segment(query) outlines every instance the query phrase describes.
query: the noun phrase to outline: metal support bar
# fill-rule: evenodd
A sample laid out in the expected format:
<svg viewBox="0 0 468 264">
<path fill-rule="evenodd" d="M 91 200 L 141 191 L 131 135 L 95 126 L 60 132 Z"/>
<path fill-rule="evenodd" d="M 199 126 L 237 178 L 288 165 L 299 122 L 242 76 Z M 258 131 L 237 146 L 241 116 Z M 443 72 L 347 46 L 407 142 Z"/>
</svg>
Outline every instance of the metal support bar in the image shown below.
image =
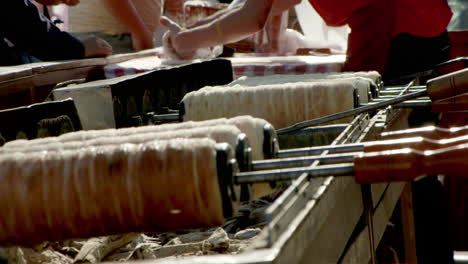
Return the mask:
<svg viewBox="0 0 468 264">
<path fill-rule="evenodd" d="M 179 113 L 174 113 L 170 114 L 154 115 L 153 117 L 155 121 L 170 122 L 175 122 L 179 121 Z"/>
<path fill-rule="evenodd" d="M 405 91 L 422 90 L 425 90 L 426 88 L 427 87 L 423 85 L 421 86 L 415 86 L 407 87 L 409 86 L 402 87 L 404 86 L 391 87 L 387 87 L 384 89 L 379 92 L 386 91 L 396 91 L 400 92 Z"/>
<path fill-rule="evenodd" d="M 365 144 L 361 143 L 356 144 L 336 145 L 332 146 L 326 145 L 328 146 L 319 146 L 315 147 L 301 148 L 281 150 L 277 153 L 276 158 L 283 158 L 300 157 L 307 156 L 318 155 L 325 151 L 329 151 L 329 153 L 337 153 L 356 152 L 364 150 Z"/>
<path fill-rule="evenodd" d="M 313 162 L 318 161 L 322 164 L 328 164 L 349 163 L 353 162 L 355 157 L 362 152 L 352 152 L 354 153 L 338 154 L 333 155 L 333 154 L 322 156 L 297 157 L 293 158 L 279 159 L 274 159 L 253 161 L 250 168 L 254 171 L 265 170 L 288 168 L 297 167 L 310 166 Z"/>
<path fill-rule="evenodd" d="M 432 102 L 429 100 L 420 100 L 416 101 L 411 100 L 403 102 L 393 105 L 394 108 L 402 108 L 400 109 L 409 108 L 429 108 L 432 106 Z M 374 105 L 377 103 L 371 102 L 370 103 L 364 104 L 361 105 L 363 106 Z"/>
<path fill-rule="evenodd" d="M 402 91 L 406 89 L 402 87 L 397 88 L 399 89 L 391 88 L 386 88 L 379 91 L 379 95 L 392 94 L 398 94 Z M 424 86 L 412 86 L 414 87 L 409 87 L 411 88 L 406 91 L 410 92 L 415 92 L 424 90 L 427 88 Z"/>
<path fill-rule="evenodd" d="M 301 174 L 306 173 L 311 177 L 345 176 L 352 176 L 354 173 L 354 163 L 343 163 L 345 164 L 328 165 L 313 167 L 303 167 L 287 169 L 282 169 L 262 171 L 252 172 L 244 172 L 235 174 L 234 179 L 234 184 L 253 183 L 265 182 L 284 181 L 291 180 L 295 179 L 301 175 Z"/>
<path fill-rule="evenodd" d="M 382 96 L 384 97 L 375 98 L 370 101 L 370 102 L 374 102 L 377 103 L 386 101 L 390 99 L 396 98 L 398 96 Z M 418 101 L 425 102 L 429 101 L 430 103 L 430 99 L 427 97 L 419 97 L 421 98 L 417 98 L 407 101 Z"/>
</svg>

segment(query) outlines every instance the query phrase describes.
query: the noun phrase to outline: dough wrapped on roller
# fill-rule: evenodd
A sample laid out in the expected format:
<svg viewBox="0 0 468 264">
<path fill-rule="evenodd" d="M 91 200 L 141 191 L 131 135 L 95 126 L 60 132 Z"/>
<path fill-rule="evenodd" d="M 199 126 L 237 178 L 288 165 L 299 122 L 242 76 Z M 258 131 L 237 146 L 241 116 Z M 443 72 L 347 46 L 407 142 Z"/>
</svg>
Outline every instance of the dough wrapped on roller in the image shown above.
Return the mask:
<svg viewBox="0 0 468 264">
<path fill-rule="evenodd" d="M 30 149 L 36 145 L 47 144 L 61 142 L 80 142 L 92 139 L 100 138 L 104 137 L 105 138 L 117 136 L 126 136 L 149 133 L 159 133 L 166 132 L 167 135 L 174 137 L 174 133 L 180 130 L 205 127 L 213 127 L 219 125 L 234 125 L 239 128 L 242 132 L 246 134 L 253 149 L 253 159 L 263 159 L 262 147 L 264 138 L 263 131 L 264 126 L 269 124 L 267 121 L 249 116 L 240 116 L 230 119 L 222 118 L 198 122 L 189 121 L 181 123 L 152 126 L 136 127 L 116 129 L 95 130 L 79 131 L 62 135 L 58 137 L 52 137 L 29 140 L 18 140 L 7 142 L 0 150 L 7 151 L 11 151 L 12 148 L 26 148 Z M 221 138 L 216 138 L 217 141 L 222 142 Z"/>
<path fill-rule="evenodd" d="M 14 148 L 27 145 L 30 146 L 34 145 L 47 144 L 53 142 L 63 142 L 80 141 L 103 137 L 122 136 L 126 136 L 139 133 L 173 131 L 183 129 L 188 129 L 198 127 L 212 126 L 225 123 L 225 119 L 219 119 L 215 120 L 209 120 L 201 122 L 190 122 L 170 124 L 146 126 L 140 127 L 132 127 L 116 129 L 88 130 L 76 131 L 76 132 L 64 134 L 58 137 L 52 137 L 40 138 L 29 140 L 16 140 L 8 142 L 2 148 Z"/>
<path fill-rule="evenodd" d="M 231 119 L 218 119 L 219 124 L 212 126 L 190 127 L 192 128 L 173 130 L 156 130 L 153 132 L 148 132 L 150 127 L 133 128 L 141 131 L 134 133 L 112 133 L 118 130 L 109 130 L 107 136 L 103 135 L 99 137 L 87 137 L 96 135 L 92 133 L 78 132 L 82 135 L 77 138 L 73 136 L 73 133 L 69 134 L 68 140 L 43 140 L 43 144 L 25 144 L 29 141 L 23 141 L 23 144 L 17 144 L 13 147 L 5 148 L 0 148 L 0 154 L 6 154 L 14 152 L 19 152 L 28 153 L 46 151 L 52 152 L 53 151 L 58 152 L 66 150 L 78 150 L 84 147 L 91 147 L 117 145 L 129 143 L 138 144 L 156 140 L 165 140 L 179 138 L 209 138 L 214 140 L 219 143 L 228 143 L 233 151 L 236 148 L 239 136 L 242 132 L 238 127 L 250 134 L 251 138 L 248 137 L 249 143 L 252 149 L 252 159 L 264 159 L 263 144 L 264 138 L 263 127 L 268 123 L 261 119 L 253 118 L 248 116 L 244 116 Z M 272 190 L 269 185 L 263 184 L 254 184 L 252 191 L 252 197 L 257 198 L 269 194 Z M 29 142 L 37 142 L 37 140 L 32 140 Z M 210 120 L 208 123 L 214 123 Z M 103 131 L 94 131 L 98 133 Z M 60 139 L 59 136 L 54 139 Z"/>
<path fill-rule="evenodd" d="M 263 119 L 258 118 L 254 118 L 251 116 L 244 115 L 246 116 L 240 116 L 232 118 L 226 120 L 228 124 L 234 125 L 238 128 L 245 134 L 247 135 L 250 145 L 252 148 L 252 156 L 253 160 L 261 160 L 265 158 L 263 151 L 263 145 L 265 140 L 264 133 L 264 128 L 268 125 L 272 126 L 270 123 Z M 268 144 L 271 142 L 267 142 Z"/>
<path fill-rule="evenodd" d="M 14 152 L 22 152 L 27 153 L 45 151 L 50 151 L 79 150 L 80 148 L 104 146 L 119 145 L 128 143 L 133 144 L 140 144 L 157 140 L 164 140 L 182 138 L 209 138 L 219 143 L 228 143 L 232 149 L 235 149 L 238 140 L 238 136 L 242 133 L 236 126 L 232 125 L 222 124 L 222 125 L 203 127 L 198 127 L 176 130 L 172 132 L 168 131 L 137 133 L 119 136 L 108 135 L 107 137 L 98 137 L 75 141 L 60 141 L 50 142 L 46 144 L 37 144 L 29 146 L 26 144 L 21 145 L 14 148 L 2 149 L 0 147 L 0 154 L 6 154 Z"/>
<path fill-rule="evenodd" d="M 210 227 L 222 224 L 224 220 L 217 176 L 215 143 L 212 139 L 182 139 L 153 141 L 142 144 L 125 144 L 83 148 L 78 150 L 57 152 L 14 153 L 0 156 L 0 205 L 2 209 L 0 216 L 0 245 L 20 245 L 29 246 L 46 240 L 50 241 L 133 232 L 158 232 Z"/>
<path fill-rule="evenodd" d="M 52 151 L 77 150 L 84 147 L 91 147 L 111 145 L 116 145 L 128 143 L 138 144 L 154 140 L 165 140 L 173 138 L 202 138 L 207 137 L 219 142 L 226 142 L 235 150 L 239 134 L 244 133 L 247 135 L 252 151 L 252 159 L 257 160 L 264 159 L 263 147 L 264 141 L 264 126 L 270 124 L 263 119 L 253 118 L 250 116 L 240 116 L 235 118 L 227 119 L 223 118 L 201 122 L 195 122 L 191 121 L 177 124 L 171 124 L 156 126 L 149 126 L 133 128 L 113 129 L 90 131 L 81 131 L 65 134 L 59 137 L 54 137 L 32 140 L 13 141 L 4 148 L 0 148 L 0 153 L 24 152 L 27 153 L 45 151 L 43 150 Z M 268 184 L 254 184 L 252 196 L 258 198 L 264 195 L 269 194 L 272 190 Z"/>
<path fill-rule="evenodd" d="M 357 88 L 355 83 L 337 79 L 338 80 L 328 80 L 324 82 L 303 82 L 263 85 L 250 87 L 237 85 L 230 87 L 218 86 L 220 87 L 207 87 L 187 94 L 183 99 L 185 110 L 184 120 L 206 120 L 221 117 L 231 117 L 241 115 L 250 115 L 267 120 L 276 128 L 281 128 L 306 120 L 320 117 L 352 109 L 354 106 L 354 93 Z"/>
<path fill-rule="evenodd" d="M 371 86 L 376 86 L 381 80 L 380 73 L 371 71 L 372 72 L 362 72 L 330 73 L 318 73 L 314 74 L 292 75 L 276 75 L 257 77 L 242 77 L 229 84 L 229 86 L 241 85 L 242 86 L 253 86 L 284 83 L 307 82 L 325 82 L 328 80 L 335 80 L 337 79 L 352 82 L 355 84 L 360 97 L 360 103 L 368 103 L 370 98 L 370 90 Z"/>
</svg>

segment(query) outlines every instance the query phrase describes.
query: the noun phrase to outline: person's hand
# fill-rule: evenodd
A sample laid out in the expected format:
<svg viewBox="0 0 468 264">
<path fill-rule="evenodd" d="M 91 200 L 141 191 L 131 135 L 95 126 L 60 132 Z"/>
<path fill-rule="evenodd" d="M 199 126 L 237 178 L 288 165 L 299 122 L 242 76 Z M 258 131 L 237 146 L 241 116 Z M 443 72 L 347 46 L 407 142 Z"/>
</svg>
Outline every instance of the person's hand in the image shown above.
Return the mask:
<svg viewBox="0 0 468 264">
<path fill-rule="evenodd" d="M 71 6 L 76 5 L 81 1 L 79 0 L 34 0 L 40 4 L 45 5 L 53 5 L 64 4 L 69 5 Z"/>
<path fill-rule="evenodd" d="M 182 28 L 177 24 L 168 18 L 166 17 L 161 17 L 160 21 L 162 25 L 168 28 L 169 32 L 166 33 L 163 39 L 163 47 L 171 53 L 175 54 L 182 59 L 192 59 L 196 51 L 184 46 L 183 43 L 180 39 L 180 33 L 182 32 Z M 187 46 L 189 45 L 184 45 Z"/>
<path fill-rule="evenodd" d="M 103 57 L 107 56 L 112 55 L 112 48 L 110 44 L 104 40 L 103 39 L 93 36 L 83 40 L 82 42 L 85 48 L 85 56 L 86 58 L 93 57 Z"/>
</svg>

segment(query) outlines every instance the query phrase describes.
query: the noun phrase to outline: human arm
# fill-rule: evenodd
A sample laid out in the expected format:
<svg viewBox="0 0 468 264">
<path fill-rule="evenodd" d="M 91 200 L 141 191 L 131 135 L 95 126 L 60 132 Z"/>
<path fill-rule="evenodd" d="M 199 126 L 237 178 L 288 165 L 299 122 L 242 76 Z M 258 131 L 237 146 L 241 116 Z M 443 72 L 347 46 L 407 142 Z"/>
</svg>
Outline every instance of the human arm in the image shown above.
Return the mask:
<svg viewBox="0 0 468 264">
<path fill-rule="evenodd" d="M 18 48 L 25 51 L 38 58 L 45 61 L 57 60 L 80 59 L 86 56 L 103 56 L 110 55 L 112 51 L 110 47 L 106 48 L 101 45 L 95 45 L 96 41 L 89 41 L 86 45 L 68 33 L 63 32 L 59 29 L 50 21 L 40 14 L 36 6 L 28 0 L 4 0 L 2 8 L 0 10 L 0 34 L 11 42 Z"/>
<path fill-rule="evenodd" d="M 102 2 L 109 12 L 128 28 L 132 36 L 133 45 L 135 50 L 149 49 L 154 47 L 153 37 L 153 33 L 147 28 L 140 16 L 137 9 L 134 5 L 133 1 L 129 0 L 101 0 Z M 159 12 L 154 16 L 160 16 Z"/>
<path fill-rule="evenodd" d="M 201 48 L 210 47 L 227 43 L 231 43 L 242 39 L 249 35 L 261 30 L 264 26 L 271 12 L 274 0 L 247 0 L 244 5 L 240 8 L 233 9 L 216 19 L 207 24 L 187 30 L 181 30 L 170 22 L 172 21 L 165 18 L 161 19 L 161 23 L 169 28 L 171 35 L 170 39 L 172 48 L 183 58 L 189 58 L 194 51 Z"/>
<path fill-rule="evenodd" d="M 227 8 L 219 11 L 205 18 L 203 18 L 192 24 L 187 26 L 187 29 L 189 29 L 204 25 L 209 23 L 219 18 L 229 12 L 231 12 L 235 9 L 238 9 L 242 7 L 242 5 L 238 5 L 232 8 Z"/>
</svg>

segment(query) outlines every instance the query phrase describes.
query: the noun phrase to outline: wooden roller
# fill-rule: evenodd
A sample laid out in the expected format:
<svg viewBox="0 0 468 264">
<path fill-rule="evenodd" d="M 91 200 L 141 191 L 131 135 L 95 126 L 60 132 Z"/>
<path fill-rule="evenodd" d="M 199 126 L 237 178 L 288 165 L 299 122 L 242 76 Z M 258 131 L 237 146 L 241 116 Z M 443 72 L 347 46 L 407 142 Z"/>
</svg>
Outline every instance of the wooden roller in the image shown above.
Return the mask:
<svg viewBox="0 0 468 264">
<path fill-rule="evenodd" d="M 155 133 L 167 133 L 172 134 L 177 131 L 180 130 L 204 127 L 210 127 L 218 125 L 234 125 L 239 128 L 242 132 L 246 134 L 252 147 L 254 159 L 262 159 L 271 155 L 271 150 L 263 151 L 269 148 L 275 148 L 276 140 L 276 135 L 272 126 L 267 121 L 249 116 L 239 116 L 228 119 L 224 118 L 195 122 L 192 121 L 174 124 L 168 124 L 153 126 L 136 127 L 116 129 L 94 130 L 86 130 L 65 134 L 58 137 L 52 137 L 29 140 L 17 140 L 6 143 L 3 148 L 7 149 L 20 147 L 25 148 L 30 148 L 35 145 L 39 145 L 60 142 L 79 142 L 96 138 L 120 136 L 127 136 L 136 134 Z"/>
<path fill-rule="evenodd" d="M 180 138 L 208 138 L 212 139 L 216 142 L 220 143 L 227 142 L 234 150 L 238 143 L 239 137 L 242 133 L 235 125 L 217 125 L 215 126 L 201 127 L 196 127 L 188 129 L 180 129 L 169 133 L 166 131 L 129 134 L 118 136 L 109 133 L 107 137 L 84 137 L 87 139 L 79 140 L 59 140 L 45 144 L 34 144 L 30 146 L 27 144 L 16 145 L 15 147 L 5 148 L 6 149 L 0 148 L 0 154 L 6 154 L 14 152 L 21 152 L 28 153 L 46 151 L 50 151 L 79 150 L 80 148 L 106 146 L 119 145 L 128 143 L 133 144 L 140 144 L 157 140 L 164 140 Z M 69 138 L 73 138 L 73 133 L 69 134 Z M 86 133 L 82 133 L 81 135 L 86 135 Z"/>
<path fill-rule="evenodd" d="M 224 211 L 220 202 L 226 200 L 228 188 L 219 188 L 227 183 L 235 184 L 288 179 L 304 172 L 318 176 L 355 174 L 358 182 L 364 183 L 394 180 L 407 180 L 425 173 L 452 173 L 462 171 L 458 163 L 464 164 L 462 157 L 467 154 L 458 150 L 468 147 L 465 143 L 439 150 L 422 152 L 410 149 L 365 153 L 356 157 L 353 164 L 335 165 L 331 167 L 313 169 L 297 168 L 287 171 L 263 172 L 259 174 L 235 173 L 230 181 L 228 172 L 221 169 L 214 141 L 207 139 L 179 139 L 164 141 L 154 141 L 141 144 L 128 144 L 83 148 L 79 151 L 16 153 L 0 156 L 0 179 L 4 184 L 0 186 L 0 204 L 3 203 L 4 212 L 0 217 L 0 245 L 30 245 L 46 240 L 58 240 L 130 232 L 152 232 L 205 227 L 222 224 Z M 224 155 L 224 166 L 235 172 L 235 166 L 229 162 L 229 155 Z"/>
<path fill-rule="evenodd" d="M 52 142 L 66 142 L 87 140 L 95 138 L 114 136 L 126 136 L 138 133 L 145 133 L 156 132 L 173 131 L 183 129 L 188 129 L 196 127 L 205 127 L 219 124 L 226 123 L 226 119 L 220 118 L 222 119 L 209 120 L 202 122 L 191 122 L 172 124 L 167 124 L 155 126 L 132 127 L 116 129 L 90 130 L 83 130 L 72 133 L 65 134 L 58 137 L 51 137 L 28 140 L 17 140 L 9 142 L 3 146 L 7 148 L 19 146 L 23 146 L 26 144 L 30 146 L 35 145 L 46 144 Z"/>
<path fill-rule="evenodd" d="M 78 150 L 55 152 L 15 153 L 0 156 L 0 205 L 2 209 L 0 216 L 0 246 L 14 245 L 31 246 L 46 240 L 51 241 L 135 232 L 159 232 L 218 226 L 224 222 L 222 202 L 217 176 L 216 153 L 216 144 L 212 139 L 181 139 L 149 142 L 142 144 L 127 144 L 86 148 Z"/>
<path fill-rule="evenodd" d="M 263 142 L 259 143 L 253 150 L 247 137 L 234 125 L 229 125 L 225 122 L 221 122 L 213 126 L 192 127 L 188 129 L 178 129 L 171 132 L 166 131 L 154 130 L 154 132 L 130 133 L 114 133 L 118 130 L 108 130 L 107 137 L 96 137 L 96 133 L 79 132 L 77 136 L 72 133 L 63 138 L 56 138 L 59 140 L 46 140 L 47 144 L 34 144 L 30 146 L 27 144 L 17 144 L 4 149 L 0 148 L 0 154 L 6 154 L 16 152 L 28 153 L 45 151 L 52 152 L 58 152 L 66 150 L 78 150 L 82 148 L 118 145 L 130 143 L 131 144 L 140 144 L 156 140 L 164 140 L 180 138 L 209 138 L 218 143 L 229 143 L 230 149 L 236 151 L 231 155 L 235 155 L 239 164 L 248 164 L 254 158 L 252 153 L 256 153 L 256 158 L 263 157 Z M 245 201 L 259 198 L 272 192 L 272 188 L 268 185 L 262 184 L 256 184 L 252 186 L 241 186 L 244 194 L 241 198 L 241 201 Z M 244 121 L 256 121 L 249 119 L 245 120 L 238 118 L 233 121 L 238 123 L 238 125 L 251 134 L 254 134 L 254 139 L 263 136 L 263 130 L 255 131 L 255 126 Z M 136 128 L 132 132 L 151 131 L 148 126 L 145 130 Z"/>
<path fill-rule="evenodd" d="M 270 158 L 277 152 L 278 146 L 276 135 L 273 128 L 269 123 L 264 120 L 247 116 L 240 116 L 229 119 L 219 119 L 200 122 L 190 122 L 133 128 L 99 130 L 91 131 L 81 131 L 67 134 L 54 138 L 47 138 L 32 140 L 13 141 L 4 148 L 0 148 L 0 153 L 5 153 L 14 151 L 21 152 L 25 152 L 42 151 L 46 149 L 50 151 L 56 151 L 76 149 L 86 146 L 97 146 L 117 144 L 132 143 L 138 144 L 157 139 L 184 138 L 199 138 L 208 137 L 214 139 L 217 143 L 228 142 L 232 149 L 236 150 L 236 156 L 240 164 L 247 164 L 252 159 L 257 160 L 265 158 Z M 257 184 L 253 186 L 242 186 L 242 190 L 250 190 L 243 192 L 247 194 L 241 197 L 243 200 L 254 199 L 269 194 L 273 191 L 269 185 L 261 184 Z M 246 152 L 243 148 L 238 149 L 238 144 L 239 136 L 243 130 L 247 135 L 248 141 L 245 147 L 250 150 Z"/>
<path fill-rule="evenodd" d="M 205 120 L 224 116 L 229 117 L 248 114 L 268 121 L 276 128 L 284 127 L 303 120 L 323 116 L 342 111 L 355 108 L 356 86 L 352 82 L 341 80 L 328 80 L 325 82 L 315 82 L 309 83 L 305 82 L 281 84 L 264 85 L 252 87 L 243 86 L 221 87 L 208 87 L 189 93 L 183 98 L 184 112 L 183 117 L 184 121 L 191 120 Z"/>
<path fill-rule="evenodd" d="M 276 75 L 257 77 L 242 77 L 229 84 L 229 86 L 233 86 L 237 85 L 244 86 L 250 86 L 248 87 L 263 85 L 280 84 L 304 82 L 326 82 L 326 81 L 339 79 L 339 80 L 353 83 L 355 86 L 359 95 L 359 104 L 368 103 L 372 96 L 377 96 L 378 92 L 378 88 L 381 82 L 381 75 L 377 72 L 346 72 L 344 73 L 319 73 L 295 75 Z"/>
<path fill-rule="evenodd" d="M 434 101 L 463 94 L 468 92 L 468 68 L 463 70 L 462 70 L 432 79 L 427 82 L 426 90 L 411 93 L 369 105 L 365 105 L 354 109 L 333 114 L 311 120 L 303 121 L 287 127 L 277 130 L 278 135 L 299 130 L 308 127 L 314 126 L 344 118 L 367 112 L 372 111 L 421 97 L 429 95 L 430 99 Z"/>
</svg>

